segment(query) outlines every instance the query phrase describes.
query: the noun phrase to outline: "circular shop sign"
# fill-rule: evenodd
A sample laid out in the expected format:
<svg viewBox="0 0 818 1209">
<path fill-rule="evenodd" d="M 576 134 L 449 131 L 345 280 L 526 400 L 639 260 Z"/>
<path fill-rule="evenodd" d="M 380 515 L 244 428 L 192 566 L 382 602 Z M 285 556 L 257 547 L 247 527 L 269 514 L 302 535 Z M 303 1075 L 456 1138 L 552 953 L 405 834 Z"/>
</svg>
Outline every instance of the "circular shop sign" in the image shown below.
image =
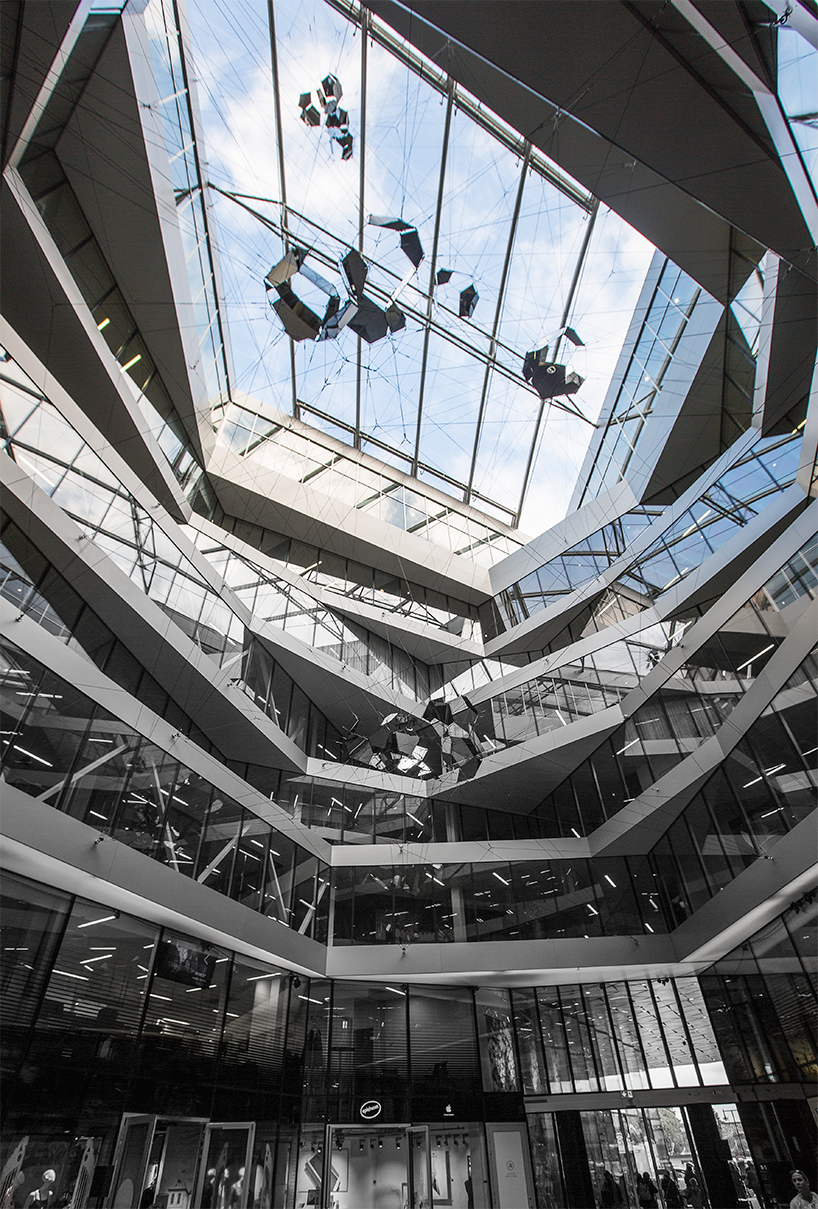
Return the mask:
<svg viewBox="0 0 818 1209">
<path fill-rule="evenodd" d="M 376 1100 L 368 1100 L 362 1104 L 359 1110 L 360 1117 L 366 1120 L 371 1120 L 376 1118 L 381 1114 L 382 1108 L 381 1103 Z"/>
</svg>

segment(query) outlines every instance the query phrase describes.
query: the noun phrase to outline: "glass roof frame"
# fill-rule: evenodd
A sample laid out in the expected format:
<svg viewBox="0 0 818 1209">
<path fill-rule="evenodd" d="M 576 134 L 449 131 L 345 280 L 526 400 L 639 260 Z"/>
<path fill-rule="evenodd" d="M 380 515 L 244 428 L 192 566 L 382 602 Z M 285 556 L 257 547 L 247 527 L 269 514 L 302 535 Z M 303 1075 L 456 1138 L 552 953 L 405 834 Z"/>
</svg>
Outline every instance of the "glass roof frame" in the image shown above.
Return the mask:
<svg viewBox="0 0 818 1209">
<path fill-rule="evenodd" d="M 361 414 L 362 340 L 358 336 L 355 360 L 355 422 L 352 426 L 300 399 L 294 342 L 290 340 L 290 372 L 293 416 L 300 420 L 302 410 L 350 435 L 356 450 L 365 442 L 408 463 L 407 473 L 415 477 L 423 470 L 446 482 L 467 503 L 481 501 L 501 514 L 513 528 L 519 523 L 546 402 L 592 424 L 571 400 L 540 400 L 535 390 L 496 356 L 499 349 L 521 360 L 521 353 L 500 341 L 498 334 L 523 189 L 529 170 L 542 177 L 593 218 L 598 201 L 555 167 L 542 153 L 478 102 L 443 71 L 402 40 L 357 0 L 324 0 L 328 5 L 361 31 L 361 109 L 357 153 L 360 166 L 358 249 L 363 254 L 366 142 L 367 38 L 371 38 L 447 99 L 447 112 L 429 269 L 429 290 L 418 290 L 426 304 L 424 312 L 401 296 L 401 309 L 421 324 L 424 333 L 413 454 L 411 459 L 400 450 L 364 431 Z M 489 339 L 488 353 L 479 349 L 467 338 L 435 321 L 433 307 L 454 313 L 433 296 L 452 110 L 458 109 L 521 159 L 516 203 L 504 256 L 503 271 L 490 334 L 468 319 L 460 321 Z M 485 366 L 467 482 L 441 472 L 421 460 L 421 434 L 430 332 L 435 331 Z M 541 401 L 526 459 L 526 468 L 520 500 L 511 507 L 476 490 L 474 479 L 490 384 L 495 372 Z M 279 199 L 237 194 L 209 183 L 212 189 L 246 208 L 283 239 L 285 251 L 304 242 L 291 228 L 290 215 L 337 242 L 346 242 L 288 204 L 274 0 L 268 2 L 271 65 L 274 96 L 276 136 L 281 195 Z M 268 218 L 246 203 L 254 201 L 280 206 L 280 223 Z M 309 248 L 311 258 L 328 268 L 337 269 L 337 262 L 316 247 Z M 386 302 L 389 296 L 370 279 L 366 289 L 379 302 Z M 575 283 L 590 240 L 584 238 L 573 274 Z M 378 268 L 399 286 L 400 277 L 382 264 Z"/>
<path fill-rule="evenodd" d="M 536 390 L 508 368 L 498 357 L 499 348 L 518 358 L 518 352 L 499 339 L 497 331 L 503 306 L 503 292 L 498 297 L 491 335 L 468 320 L 460 321 L 489 338 L 489 351 L 485 352 L 436 321 L 431 314 L 433 295 L 429 289 L 427 314 L 401 299 L 401 308 L 406 315 L 421 321 L 424 331 L 424 350 L 420 373 L 422 385 L 426 377 L 429 334 L 433 331 L 486 367 L 470 465 L 469 481 L 464 483 L 422 461 L 419 457 L 423 396 L 420 391 L 414 454 L 411 458 L 400 450 L 365 431 L 361 424 L 360 390 L 362 371 L 362 340 L 358 336 L 356 366 L 356 424 L 351 425 L 299 398 L 295 357 L 291 355 L 291 374 L 294 418 L 301 419 L 301 412 L 305 411 L 353 436 L 353 448 L 360 450 L 364 441 L 412 465 L 406 472 L 416 477 L 419 470 L 426 471 L 463 494 L 463 503 L 479 500 L 503 513 L 512 527 L 518 525 L 545 405 L 554 406 L 595 426 L 576 406 L 558 399 L 541 400 Z M 528 456 L 522 497 L 515 508 L 478 492 L 473 483 L 483 417 L 492 373 L 498 374 L 540 401 L 539 415 Z M 279 206 L 284 214 L 290 214 L 334 240 L 341 240 L 312 219 L 289 206 L 284 200 L 234 193 L 208 182 L 209 188 L 240 205 L 282 238 L 285 248 L 296 246 L 303 247 L 304 241 L 284 222 L 278 223 L 248 205 L 248 201 Z M 308 249 L 310 257 L 330 269 L 337 269 L 337 262 L 313 245 Z M 379 301 L 388 304 L 389 296 L 384 289 L 373 282 L 367 280 L 367 291 Z M 503 286 L 511 257 L 515 226 L 513 222 L 506 252 Z M 581 260 L 591 240 L 585 239 L 574 272 L 574 286 L 581 269 Z M 378 269 L 399 285 L 400 277 L 382 264 Z M 530 159 L 526 154 L 520 176 L 520 186 L 524 183 Z M 437 301 L 436 306 L 454 316 L 454 311 Z M 228 400 L 220 400 L 214 411 L 225 408 Z M 589 222 L 588 237 L 593 229 Z M 596 209 L 590 212 L 592 221 Z M 553 354 L 558 355 L 558 343 Z M 443 159 L 441 173 L 446 167 Z"/>
<path fill-rule="evenodd" d="M 468 554 L 485 562 L 476 552 L 483 551 L 491 564 L 524 544 L 525 538 L 519 530 L 473 505 L 467 505 L 443 489 L 416 478 L 339 439 L 317 427 L 292 418 L 288 414 L 258 400 L 241 397 L 226 405 L 216 440 L 230 448 L 237 456 L 254 461 L 259 455 L 262 463 L 302 484 L 312 482 L 319 491 L 358 510 L 379 514 L 389 523 L 438 545 L 430 533 L 442 523 L 449 535 L 442 543 L 455 554 Z M 380 503 L 394 498 L 407 523 L 392 515 L 383 516 Z M 469 540 L 451 545 L 458 533 Z M 413 521 L 408 517 L 410 511 L 417 514 Z"/>
<path fill-rule="evenodd" d="M 557 440 L 583 444 L 579 432 L 594 423 L 571 397 L 543 399 L 521 374 L 525 351 L 549 342 L 556 361 L 574 304 L 605 285 L 595 266 L 616 254 L 605 226 L 597 248 L 590 243 L 600 203 L 527 140 L 355 0 L 321 0 L 313 15 L 294 22 L 285 0 L 245 0 L 249 24 L 240 40 L 251 59 L 233 70 L 254 71 L 253 81 L 223 95 L 197 72 L 220 130 L 253 109 L 270 151 L 264 183 L 242 193 L 244 170 L 213 160 L 205 188 L 241 207 L 281 241 L 285 255 L 295 246 L 306 250 L 315 269 L 338 279 L 340 258 L 354 246 L 368 263 L 367 294 L 382 308 L 395 297 L 408 322 L 405 332 L 373 347 L 349 336 L 333 361 L 334 341 L 294 343 L 274 322 L 261 342 L 249 333 L 244 377 L 267 373 L 262 391 L 280 392 L 274 406 L 397 468 L 516 530 L 528 495 L 542 476 L 540 449 L 549 413 L 562 414 L 570 427 L 557 429 Z M 356 164 L 328 167 L 338 156 L 313 145 L 285 106 L 302 74 L 306 86 L 312 69 L 301 64 L 307 32 L 318 18 L 315 48 L 325 58 L 328 30 L 343 56 L 342 73 L 353 108 Z M 413 206 L 407 217 L 423 223 L 423 285 L 416 270 L 403 275 L 403 253 L 368 222 L 367 208 L 402 215 L 404 201 Z M 227 304 L 260 321 L 262 304 L 246 291 L 258 277 L 264 239 L 245 236 L 230 245 L 242 287 Z M 435 280 L 439 265 L 478 285 L 484 297 L 478 319 L 458 314 L 459 282 L 448 291 Z M 313 188 L 336 189 L 326 213 L 311 219 Z M 593 327 L 600 310 L 592 307 L 593 361 L 611 325 Z M 230 231 L 248 231 L 238 216 L 227 221 Z M 217 427 L 224 413 L 217 401 L 211 417 Z M 201 17 L 211 0 L 195 0 Z M 265 186 L 278 175 L 276 197 Z M 596 369 L 592 394 L 606 371 Z M 255 161 L 244 161 L 252 178 Z"/>
</svg>

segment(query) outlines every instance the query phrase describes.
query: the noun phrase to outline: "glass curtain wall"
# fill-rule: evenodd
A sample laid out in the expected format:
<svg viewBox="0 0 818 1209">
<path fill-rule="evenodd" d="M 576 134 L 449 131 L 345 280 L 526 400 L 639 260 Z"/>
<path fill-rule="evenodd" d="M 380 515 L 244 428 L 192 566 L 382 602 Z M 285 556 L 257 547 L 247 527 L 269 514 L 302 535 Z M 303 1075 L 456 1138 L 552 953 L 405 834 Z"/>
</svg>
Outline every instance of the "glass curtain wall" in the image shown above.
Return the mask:
<svg viewBox="0 0 818 1209">
<path fill-rule="evenodd" d="M 284 925 L 325 941 L 329 908 L 329 872 L 325 865 L 205 778 L 105 710 L 15 646 L 0 640 L 4 666 L 0 678 L 5 727 L 0 765 L 5 783 L 52 807 L 78 819 L 183 876 L 189 877 Z"/>
<path fill-rule="evenodd" d="M 684 1195 L 688 1163 L 700 1174 L 705 1206 L 749 1203 L 756 1162 L 762 1209 L 780 1201 L 783 1164 L 806 1158 L 810 1126 L 800 1115 L 803 1099 L 758 1101 L 748 1090 L 758 1084 L 808 1087 L 815 1067 L 814 992 L 807 976 L 816 921 L 815 900 L 804 901 L 703 977 L 511 989 L 352 983 L 312 979 L 7 874 L 2 898 L 4 1119 L 0 1167 L 10 1179 L 21 1173 L 24 1200 L 49 1168 L 56 1173 L 55 1196 L 70 1202 L 80 1177 L 96 1189 L 89 1204 L 98 1204 L 113 1176 L 114 1149 L 124 1111 L 132 1122 L 133 1178 L 145 1190 L 161 1154 L 189 1155 L 193 1144 L 251 1154 L 246 1186 L 254 1204 L 293 1207 L 295 1198 L 320 1184 L 320 1155 L 309 1173 L 302 1157 L 323 1150 L 325 1122 L 351 1123 L 362 1100 L 377 1099 L 385 1127 L 415 1121 L 431 1123 L 428 1143 L 441 1175 L 469 1154 L 474 1169 L 482 1143 L 476 1120 L 517 1120 L 528 1096 L 534 1164 L 541 1205 L 578 1207 L 574 1168 L 587 1162 L 588 1204 L 599 1207 L 604 1173 L 609 1170 L 623 1200 L 637 1209 L 639 1177 L 647 1171 L 664 1209 L 683 1209 L 662 1177 L 669 1177 Z M 626 1103 L 592 1110 L 572 1097 L 613 1094 Z M 777 1010 L 791 1035 L 785 1050 L 773 1016 Z M 735 1106 L 735 1087 L 748 1089 Z"/>
</svg>

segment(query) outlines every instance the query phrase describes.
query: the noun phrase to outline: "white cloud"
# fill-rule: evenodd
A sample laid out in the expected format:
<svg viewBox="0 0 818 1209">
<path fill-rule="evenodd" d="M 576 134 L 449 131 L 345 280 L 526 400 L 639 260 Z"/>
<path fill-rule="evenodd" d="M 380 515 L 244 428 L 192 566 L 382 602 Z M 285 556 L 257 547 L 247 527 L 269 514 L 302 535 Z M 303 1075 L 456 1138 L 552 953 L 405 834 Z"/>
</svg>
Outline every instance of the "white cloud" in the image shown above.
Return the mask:
<svg viewBox="0 0 818 1209">
<path fill-rule="evenodd" d="M 327 6 L 277 1 L 276 11 L 287 204 L 323 228 L 326 234 L 291 214 L 291 225 L 302 242 L 321 245 L 332 258 L 357 241 L 361 105 L 359 33 Z M 265 3 L 260 0 L 227 9 L 210 0 L 192 0 L 190 11 L 212 180 L 238 192 L 279 199 L 280 185 Z M 371 44 L 368 51 L 366 211 L 396 213 L 417 224 L 428 257 L 405 300 L 423 311 L 429 269 L 444 114 L 441 98 L 381 48 Z M 455 269 L 447 305 L 472 278 L 481 294 L 474 322 L 490 332 L 520 172 L 518 158 L 458 113 L 445 184 L 438 266 Z M 586 220 L 575 206 L 539 178 L 528 179 L 498 337 L 515 351 L 498 354 L 512 372 L 519 373 L 524 353 L 558 328 Z M 290 345 L 267 303 L 262 279 L 283 248 L 276 235 L 230 201 L 215 199 L 226 303 L 239 388 L 290 410 Z M 598 415 L 653 248 L 608 210 L 599 215 L 570 319 L 586 343 L 584 350 L 561 349 L 586 381 L 575 401 L 592 420 Z M 421 458 L 455 477 L 467 479 L 484 376 L 484 367 L 439 337 L 433 335 L 426 383 Z M 493 375 L 474 483 L 483 493 L 517 507 L 539 400 L 528 391 Z M 365 350 L 364 423 L 379 426 L 377 435 L 401 448 L 413 447 L 417 417 L 420 337 L 409 336 L 419 326 L 410 319 L 406 331 Z M 547 408 L 521 527 L 537 533 L 563 516 L 590 436 L 589 426 Z M 324 345 L 298 345 L 299 395 L 324 411 L 349 418 L 354 412 L 354 338 L 350 335 Z M 297 95 L 315 87 L 328 71 L 340 78 L 356 147 L 352 160 L 343 162 L 324 129 L 307 128 L 298 116 Z M 408 264 L 393 232 L 367 227 L 365 253 L 400 274 Z M 459 334 L 470 331 L 461 321 L 436 309 L 435 320 Z M 281 218 L 280 207 L 250 202 L 275 222 Z"/>
</svg>

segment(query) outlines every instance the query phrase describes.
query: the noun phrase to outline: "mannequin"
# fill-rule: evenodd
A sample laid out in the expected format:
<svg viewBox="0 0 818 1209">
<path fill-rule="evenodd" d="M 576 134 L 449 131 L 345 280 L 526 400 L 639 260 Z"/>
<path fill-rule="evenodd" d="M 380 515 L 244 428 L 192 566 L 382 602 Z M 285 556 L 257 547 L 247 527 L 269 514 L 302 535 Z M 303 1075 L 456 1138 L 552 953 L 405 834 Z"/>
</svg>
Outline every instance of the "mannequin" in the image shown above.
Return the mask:
<svg viewBox="0 0 818 1209">
<path fill-rule="evenodd" d="M 37 1207 L 50 1205 L 54 1185 L 56 1181 L 56 1172 L 52 1169 L 46 1169 L 43 1173 L 41 1185 L 30 1193 L 26 1199 L 24 1205 L 24 1209 L 37 1209 Z"/>
</svg>

